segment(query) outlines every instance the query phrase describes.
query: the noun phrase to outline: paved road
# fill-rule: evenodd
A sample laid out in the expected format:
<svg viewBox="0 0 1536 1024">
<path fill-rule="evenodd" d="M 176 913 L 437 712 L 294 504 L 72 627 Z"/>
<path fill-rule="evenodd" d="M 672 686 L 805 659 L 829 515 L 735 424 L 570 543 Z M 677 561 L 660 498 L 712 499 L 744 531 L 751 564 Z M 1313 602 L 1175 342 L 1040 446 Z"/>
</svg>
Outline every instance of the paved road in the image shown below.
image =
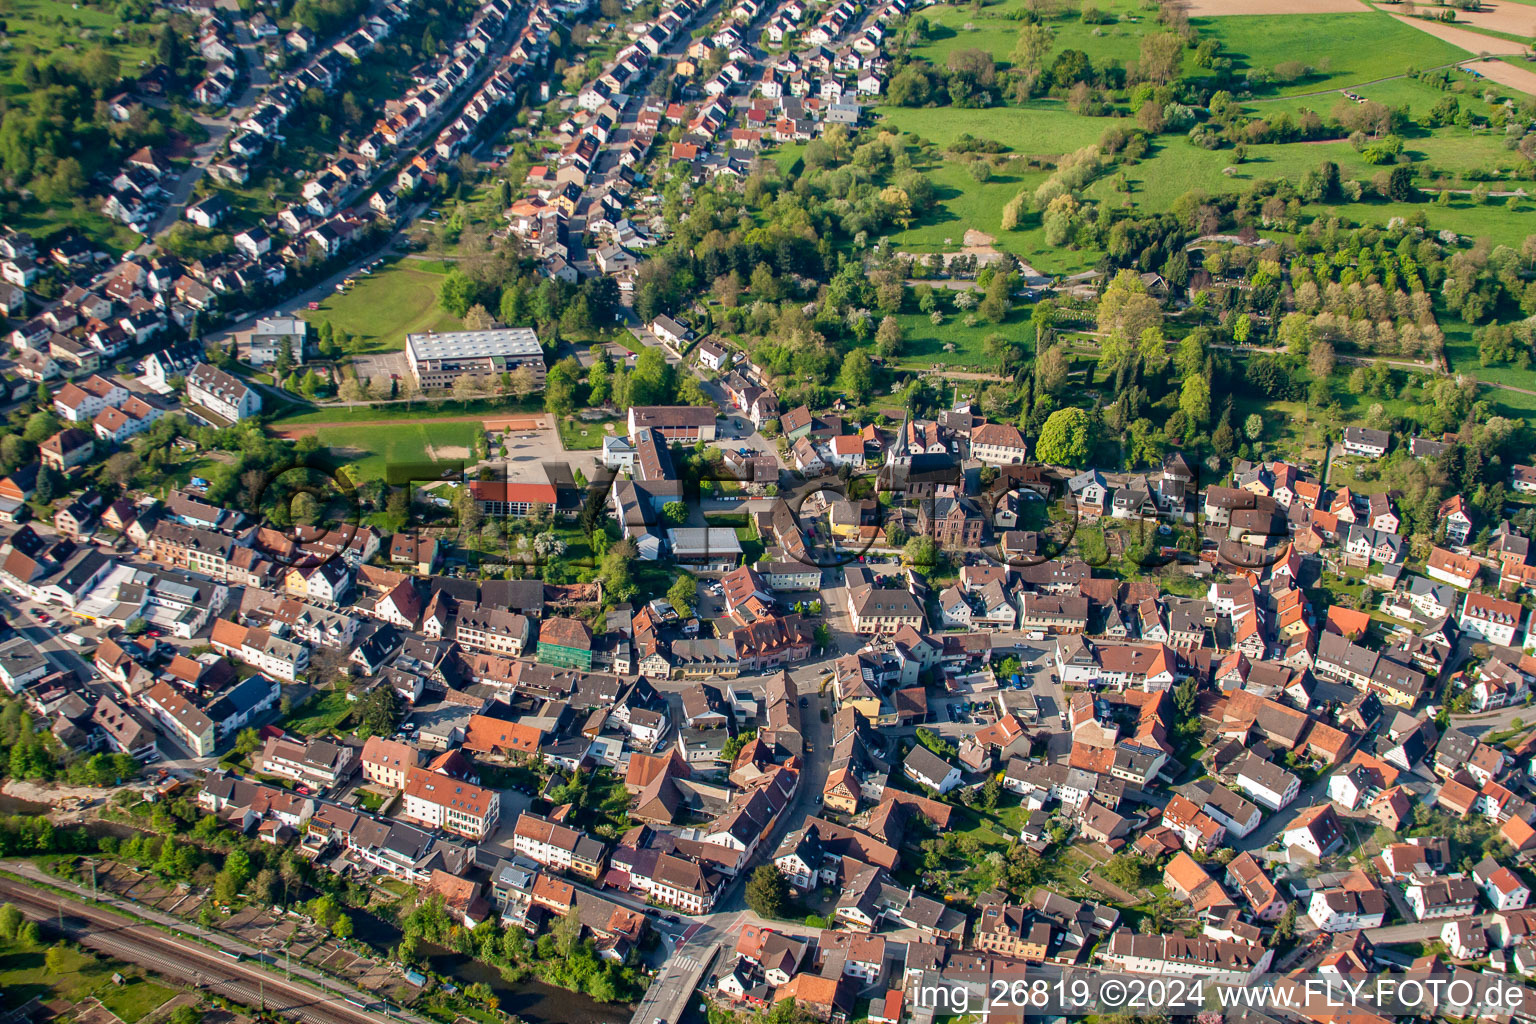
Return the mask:
<svg viewBox="0 0 1536 1024">
<path fill-rule="evenodd" d="M 150 969 L 161 975 L 253 1007 L 262 1006 L 309 1024 L 376 1024 L 381 1016 L 412 1024 L 427 1024 L 422 1018 L 384 1006 L 372 994 L 331 981 L 304 967 L 293 967 L 291 979 L 250 959 L 236 961 L 192 940 L 174 937 L 150 925 L 140 924 L 105 907 L 119 902 L 112 898 L 93 905 L 85 892 L 73 898 L 40 889 L 31 883 L 0 879 L 0 895 L 27 915 L 85 945 Z M 165 922 L 179 931 L 207 934 L 217 948 L 263 959 L 271 954 L 234 940 L 224 933 L 214 934 L 170 918 Z M 5 867 L 18 873 L 42 875 L 28 862 L 7 862 Z M 137 906 L 132 912 L 149 920 L 164 916 Z M 67 883 L 41 876 L 50 885 L 77 890 Z"/>
<path fill-rule="evenodd" d="M 725 943 L 725 956 L 733 948 L 744 922 L 760 920 L 745 906 L 744 885 L 754 866 L 767 860 L 787 833 L 802 827 L 806 817 L 819 814 L 821 797 L 826 779 L 832 732 L 830 722 L 822 720 L 821 711 L 825 708 L 829 718 L 834 709 L 832 697 L 818 695 L 819 681 L 831 671 L 832 663 L 844 648 L 857 649 L 857 637 L 839 636 L 843 647 L 829 657 L 792 668 L 789 673 L 808 703 L 803 713 L 803 731 L 808 747 L 806 763 L 794 801 L 785 809 L 775 830 L 763 840 L 751 864 L 718 895 L 713 913 L 693 919 L 683 942 L 674 949 L 651 984 L 633 1019 L 640 1024 L 649 1024 L 655 1017 L 669 1017 L 671 1012 L 692 989 L 691 980 L 698 964 L 712 955 L 716 943 Z"/>
<path fill-rule="evenodd" d="M 1536 724 L 1536 711 L 1529 707 L 1518 705 L 1483 713 L 1451 716 L 1452 725 L 1458 729 L 1475 736 L 1481 736 L 1514 728 L 1514 719 L 1521 719 L 1524 726 Z"/>
<path fill-rule="evenodd" d="M 21 599 L 11 592 L 0 592 L 0 611 L 19 633 L 33 643 L 56 670 L 72 673 L 84 686 L 87 692 L 97 697 L 109 695 L 147 725 L 154 727 L 147 714 L 127 700 L 124 695 L 96 672 L 94 665 L 61 638 L 76 624 L 63 609 Z M 160 766 L 194 772 L 213 765 L 215 758 L 198 759 L 174 737 L 155 726 L 163 756 Z M 54 617 L 55 625 L 43 626 L 37 622 L 33 613 L 40 610 Z M 47 535 L 47 524 L 33 524 L 34 528 Z M 125 562 L 149 565 L 126 556 L 119 556 Z M 166 637 L 165 642 L 180 645 L 185 642 Z"/>
<path fill-rule="evenodd" d="M 195 147 L 192 162 L 175 183 L 170 200 L 148 227 L 145 244 L 139 250 L 147 254 L 154 248 L 150 241 L 172 228 L 179 219 L 197 183 L 231 131 L 235 120 L 233 115 L 219 118 L 196 115 L 196 119 L 208 133 L 208 138 Z"/>
<path fill-rule="evenodd" d="M 1485 925 L 1493 918 L 1493 913 L 1489 912 L 1467 918 L 1443 919 L 1386 926 L 1374 929 L 1365 929 L 1365 935 L 1377 944 L 1406 943 L 1438 938 L 1447 920 L 1469 920 Z"/>
</svg>

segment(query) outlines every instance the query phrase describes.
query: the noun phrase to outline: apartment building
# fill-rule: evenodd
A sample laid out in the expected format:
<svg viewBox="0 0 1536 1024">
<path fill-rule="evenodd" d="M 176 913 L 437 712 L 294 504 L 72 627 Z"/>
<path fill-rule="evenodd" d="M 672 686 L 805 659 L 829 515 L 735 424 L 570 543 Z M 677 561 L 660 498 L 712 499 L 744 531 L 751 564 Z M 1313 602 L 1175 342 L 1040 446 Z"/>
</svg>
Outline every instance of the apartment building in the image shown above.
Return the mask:
<svg viewBox="0 0 1536 1024">
<path fill-rule="evenodd" d="M 499 818 L 499 795 L 497 791 L 422 769 L 413 768 L 408 771 L 402 811 L 405 817 L 425 825 L 460 835 L 475 841 L 483 840 L 494 832 Z"/>
<path fill-rule="evenodd" d="M 599 877 L 606 859 L 606 850 L 603 844 L 579 831 L 556 823 L 525 811 L 519 817 L 514 829 L 513 850 L 551 869 L 570 872 L 584 878 L 595 879 Z"/>
<path fill-rule="evenodd" d="M 421 752 L 410 744 L 373 735 L 365 741 L 360 758 L 362 774 L 367 781 L 394 790 L 404 789 L 411 771 L 419 766 Z"/>
<path fill-rule="evenodd" d="M 230 422 L 237 422 L 255 415 L 261 411 L 261 397 L 253 387 L 224 371 L 201 362 L 186 374 L 186 397 L 189 404 L 201 407 Z"/>
<path fill-rule="evenodd" d="M 185 695 L 163 682 L 159 682 L 145 692 L 144 701 L 159 723 L 163 726 L 197 757 L 205 757 L 214 754 L 216 746 L 216 731 L 213 721 Z"/>
</svg>

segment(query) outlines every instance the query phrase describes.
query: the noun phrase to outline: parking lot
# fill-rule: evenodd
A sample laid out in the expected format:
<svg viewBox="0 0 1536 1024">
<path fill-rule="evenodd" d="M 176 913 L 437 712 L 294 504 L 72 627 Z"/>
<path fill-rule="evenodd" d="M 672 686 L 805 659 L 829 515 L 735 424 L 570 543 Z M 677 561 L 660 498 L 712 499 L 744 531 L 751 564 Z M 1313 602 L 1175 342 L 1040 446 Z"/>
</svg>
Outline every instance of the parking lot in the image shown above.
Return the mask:
<svg viewBox="0 0 1536 1024">
<path fill-rule="evenodd" d="M 410 371 L 404 351 L 393 352 L 361 353 L 353 356 L 352 361 L 358 377 L 364 380 L 380 380 L 387 381 L 394 377 L 404 378 Z"/>
</svg>

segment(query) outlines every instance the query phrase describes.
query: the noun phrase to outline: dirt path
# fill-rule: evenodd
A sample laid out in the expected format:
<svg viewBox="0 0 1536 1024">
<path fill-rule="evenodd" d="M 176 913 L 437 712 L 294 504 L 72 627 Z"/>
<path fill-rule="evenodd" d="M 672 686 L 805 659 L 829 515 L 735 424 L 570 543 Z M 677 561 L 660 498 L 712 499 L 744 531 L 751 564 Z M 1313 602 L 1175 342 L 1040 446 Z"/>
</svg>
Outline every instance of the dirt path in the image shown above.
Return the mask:
<svg viewBox="0 0 1536 1024">
<path fill-rule="evenodd" d="M 274 425 L 271 429 L 276 436 L 291 440 L 315 434 L 322 429 L 332 429 L 374 425 L 407 424 L 418 422 L 470 422 L 483 424 L 487 430 L 543 430 L 549 425 L 543 416 L 518 417 L 480 415 L 443 416 L 430 416 L 421 421 L 394 419 L 332 421 L 300 424 L 284 427 Z"/>
<path fill-rule="evenodd" d="M 56 823 L 79 821 L 89 816 L 88 808 L 105 799 L 113 791 L 104 789 L 72 786 L 61 784 L 44 784 L 11 778 L 0 787 L 0 793 L 24 801 L 49 807 L 48 817 Z"/>
<path fill-rule="evenodd" d="M 1521 44 L 1483 35 L 1455 25 L 1398 15 L 1393 15 L 1396 20 L 1425 32 L 1475 55 L 1521 55 L 1527 48 Z M 1473 64 L 1468 68 L 1493 81 L 1532 95 L 1536 95 L 1536 72 L 1495 60 Z"/>
<path fill-rule="evenodd" d="M 1536 9 L 1527 4 L 1506 2 L 1506 0 L 1484 0 L 1482 9 L 1474 11 L 1456 10 L 1456 24 L 1468 24 L 1475 27 L 1522 37 L 1536 36 Z M 1419 3 L 1420 10 L 1434 9 L 1430 4 Z"/>
</svg>

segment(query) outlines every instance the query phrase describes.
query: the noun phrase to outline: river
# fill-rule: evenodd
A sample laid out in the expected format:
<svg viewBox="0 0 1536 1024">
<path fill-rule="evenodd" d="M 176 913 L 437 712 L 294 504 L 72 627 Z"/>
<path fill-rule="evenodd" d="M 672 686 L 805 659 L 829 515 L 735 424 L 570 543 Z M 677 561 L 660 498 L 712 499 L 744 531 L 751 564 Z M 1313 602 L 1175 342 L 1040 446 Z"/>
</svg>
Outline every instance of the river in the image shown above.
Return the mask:
<svg viewBox="0 0 1536 1024">
<path fill-rule="evenodd" d="M 484 983 L 497 995 L 501 1009 L 531 1024 L 626 1024 L 632 1018 L 632 1009 L 621 1004 L 603 1004 L 585 995 L 550 986 L 532 978 L 516 983 L 509 983 L 497 968 L 443 947 L 422 943 L 418 948 L 433 973 L 452 979 L 462 988 L 475 983 Z M 348 910 L 356 938 L 380 950 L 392 948 L 400 941 L 401 933 L 395 925 L 367 912 Z"/>
<path fill-rule="evenodd" d="M 431 970 L 445 977 L 453 978 L 462 986 L 479 982 L 487 984 L 498 997 L 501 1009 L 533 1024 L 626 1024 L 632 1018 L 632 1009 L 621 1004 L 602 1004 L 585 995 L 550 986 L 531 978 L 516 984 L 508 982 L 497 969 L 452 951 L 423 944 L 421 948 L 426 955 Z"/>
</svg>

